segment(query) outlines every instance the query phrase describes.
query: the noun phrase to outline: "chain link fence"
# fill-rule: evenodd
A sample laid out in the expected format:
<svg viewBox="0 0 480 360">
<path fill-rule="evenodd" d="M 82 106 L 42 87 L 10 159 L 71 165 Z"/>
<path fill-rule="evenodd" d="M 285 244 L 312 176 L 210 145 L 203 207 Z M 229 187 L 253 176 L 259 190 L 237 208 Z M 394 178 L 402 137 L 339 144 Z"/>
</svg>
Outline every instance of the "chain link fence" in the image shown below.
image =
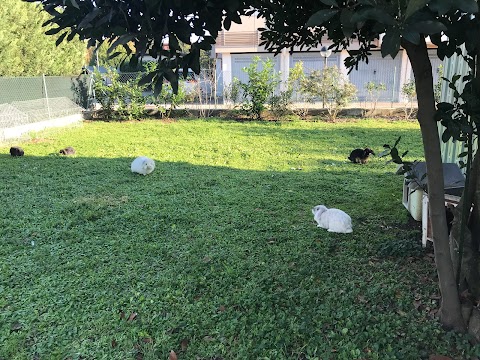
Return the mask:
<svg viewBox="0 0 480 360">
<path fill-rule="evenodd" d="M 37 122 L 54 119 L 76 114 L 81 114 L 84 109 L 88 107 L 89 89 L 91 85 L 90 77 L 85 75 L 74 77 L 56 76 L 24 77 L 0 77 L 0 129 L 10 128 Z"/>
</svg>

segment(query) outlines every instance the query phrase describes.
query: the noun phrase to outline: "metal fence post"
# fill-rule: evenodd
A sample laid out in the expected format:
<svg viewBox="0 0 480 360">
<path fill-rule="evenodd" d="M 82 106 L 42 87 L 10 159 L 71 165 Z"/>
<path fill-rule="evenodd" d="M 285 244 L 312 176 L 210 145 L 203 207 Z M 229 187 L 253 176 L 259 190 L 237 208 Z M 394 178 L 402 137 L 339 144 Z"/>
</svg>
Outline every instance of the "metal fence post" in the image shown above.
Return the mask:
<svg viewBox="0 0 480 360">
<path fill-rule="evenodd" d="M 49 119 L 51 119 L 52 118 L 49 103 L 48 93 L 47 90 L 45 74 L 42 74 L 43 83 L 44 87 L 46 102 L 48 114 Z"/>
</svg>

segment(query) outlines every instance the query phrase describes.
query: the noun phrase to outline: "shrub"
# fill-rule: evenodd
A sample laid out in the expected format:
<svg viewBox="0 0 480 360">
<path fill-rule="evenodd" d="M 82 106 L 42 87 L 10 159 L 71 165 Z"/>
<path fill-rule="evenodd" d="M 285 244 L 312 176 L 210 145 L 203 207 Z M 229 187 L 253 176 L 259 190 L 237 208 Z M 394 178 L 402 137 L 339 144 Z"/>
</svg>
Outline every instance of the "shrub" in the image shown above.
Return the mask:
<svg viewBox="0 0 480 360">
<path fill-rule="evenodd" d="M 144 87 L 139 85 L 140 76 L 124 83 L 119 80 L 119 74 L 113 70 L 104 75 L 95 70 L 94 77 L 94 84 L 95 98 L 100 104 L 102 108 L 101 116 L 106 119 L 112 118 L 114 114 L 121 119 L 130 119 L 142 117 L 145 113 L 145 106 L 146 102 L 143 93 Z"/>
<path fill-rule="evenodd" d="M 240 81 L 238 78 L 234 77 L 232 81 L 229 85 L 225 87 L 223 92 L 224 94 L 224 102 L 228 104 L 231 104 L 234 108 L 237 107 L 238 103 L 240 102 L 241 96 L 241 90 Z"/>
<path fill-rule="evenodd" d="M 265 105 L 271 96 L 273 96 L 275 89 L 280 82 L 280 75 L 274 71 L 274 63 L 269 59 L 260 63 L 260 58 L 256 56 L 251 64 L 242 70 L 250 77 L 247 83 L 240 82 L 240 86 L 243 91 L 243 99 L 241 107 L 243 112 L 248 116 L 257 119 L 261 119 L 262 112 L 265 108 Z M 259 65 L 263 66 L 261 70 L 258 69 Z"/>
<path fill-rule="evenodd" d="M 272 95 L 268 100 L 269 109 L 276 118 L 281 118 L 288 114 L 289 111 L 292 104 L 291 96 L 291 92 L 287 90 L 288 91 L 282 91 L 277 95 Z"/>
<path fill-rule="evenodd" d="M 152 97 L 152 103 L 155 104 L 161 116 L 165 118 L 169 118 L 171 116 L 171 112 L 178 107 L 186 102 L 187 96 L 184 86 L 180 81 L 177 94 L 174 94 L 170 83 L 167 82 L 163 84 L 162 89 L 160 93 L 157 97 Z"/>
<path fill-rule="evenodd" d="M 307 96 L 302 90 L 302 84 L 306 77 L 304 71 L 303 62 L 299 61 L 294 66 L 290 71 L 288 81 L 287 87 L 292 93 L 292 98 L 296 105 L 292 107 L 292 112 L 296 115 L 303 119 L 305 119 L 308 113 L 308 109 L 305 105 L 309 102 L 307 100 Z"/>
<path fill-rule="evenodd" d="M 416 91 L 415 82 L 416 81 L 412 80 L 403 85 L 402 90 L 401 90 L 403 95 L 405 96 L 407 100 L 404 107 L 405 117 L 406 120 L 410 119 L 415 109 L 414 107 L 414 103 L 416 100 Z"/>
<path fill-rule="evenodd" d="M 373 113 L 375 110 L 379 99 L 382 92 L 386 91 L 386 85 L 382 83 L 378 83 L 371 81 L 370 81 L 365 84 L 365 88 L 367 91 L 369 99 L 371 103 L 371 112 Z"/>
<path fill-rule="evenodd" d="M 322 100 L 327 110 L 330 120 L 335 120 L 339 111 L 355 98 L 357 89 L 354 85 L 349 82 L 347 77 L 335 66 L 325 68 L 323 71 L 313 71 L 302 81 L 301 90 L 306 96 L 306 98 L 309 102 L 313 102 L 317 100 Z"/>
</svg>

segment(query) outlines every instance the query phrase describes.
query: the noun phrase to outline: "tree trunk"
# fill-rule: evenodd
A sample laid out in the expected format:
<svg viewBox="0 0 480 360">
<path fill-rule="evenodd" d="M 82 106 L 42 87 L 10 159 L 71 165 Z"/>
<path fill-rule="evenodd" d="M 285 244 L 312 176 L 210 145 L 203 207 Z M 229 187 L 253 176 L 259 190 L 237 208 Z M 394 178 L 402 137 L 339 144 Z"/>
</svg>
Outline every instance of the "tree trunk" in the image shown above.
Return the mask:
<svg viewBox="0 0 480 360">
<path fill-rule="evenodd" d="M 436 265 L 439 280 L 439 284 L 442 300 L 439 314 L 441 323 L 445 328 L 465 332 L 466 328 L 462 314 L 450 251 L 447 225 L 444 207 L 444 196 L 443 167 L 441 157 L 440 140 L 438 134 L 437 124 L 434 118 L 436 109 L 434 97 L 432 69 L 424 37 L 420 39 L 420 43 L 416 45 L 403 40 L 402 45 L 407 52 L 415 78 L 418 107 L 418 120 L 420 124 L 427 168 L 427 180 L 430 218 L 431 222 Z"/>
</svg>

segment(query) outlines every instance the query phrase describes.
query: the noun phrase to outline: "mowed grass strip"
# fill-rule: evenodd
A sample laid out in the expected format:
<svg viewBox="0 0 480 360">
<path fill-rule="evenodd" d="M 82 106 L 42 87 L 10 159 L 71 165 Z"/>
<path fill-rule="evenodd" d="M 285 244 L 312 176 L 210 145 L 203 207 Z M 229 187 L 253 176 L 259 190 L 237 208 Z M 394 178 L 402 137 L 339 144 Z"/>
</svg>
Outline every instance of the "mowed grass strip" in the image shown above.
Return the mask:
<svg viewBox="0 0 480 360">
<path fill-rule="evenodd" d="M 462 360 L 478 352 L 466 339 L 443 331 L 433 317 L 439 301 L 434 265 L 430 256 L 419 246 L 420 233 L 401 203 L 402 177 L 394 175 L 396 166 L 374 156 L 366 166 L 351 164 L 347 158 L 352 149 L 367 146 L 380 153 L 384 143 L 392 143 L 401 135 L 400 149 L 409 150 L 408 159 L 422 159 L 421 140 L 418 126 L 412 122 L 362 119 L 336 123 L 312 122 L 238 122 L 213 119 L 198 120 L 122 122 L 86 122 L 73 128 L 37 133 L 33 139 L 19 144 L 25 151 L 25 157 L 13 158 L 8 155 L 9 144 L 0 145 L 0 359 L 167 359 L 172 349 L 180 359 L 419 359 L 438 353 Z M 335 234 L 316 227 L 310 208 L 319 204 L 342 209 L 353 217 L 353 234 Z M 130 173 L 130 162 L 140 154 L 156 161 L 156 170 L 148 177 Z M 73 145 L 77 155 L 66 157 L 58 155 L 59 149 Z"/>
</svg>

